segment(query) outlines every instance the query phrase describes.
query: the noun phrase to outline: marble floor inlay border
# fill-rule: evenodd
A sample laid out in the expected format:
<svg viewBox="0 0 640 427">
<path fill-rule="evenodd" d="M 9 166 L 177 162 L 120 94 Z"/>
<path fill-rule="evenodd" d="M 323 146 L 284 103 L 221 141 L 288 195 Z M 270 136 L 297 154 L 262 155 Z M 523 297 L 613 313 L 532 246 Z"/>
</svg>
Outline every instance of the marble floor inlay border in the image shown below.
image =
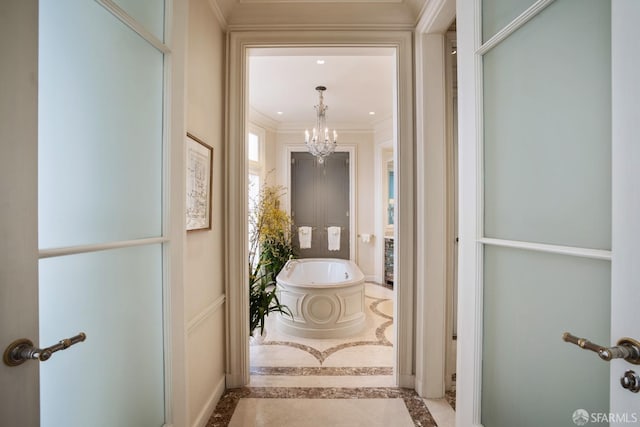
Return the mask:
<svg viewBox="0 0 640 427">
<path fill-rule="evenodd" d="M 416 426 L 425 427 L 437 427 L 422 398 L 420 398 L 414 390 L 401 388 L 322 388 L 300 387 L 247 387 L 227 390 L 220 400 L 206 427 L 222 427 L 228 425 L 241 398 L 282 399 L 347 399 L 402 398 Z"/>
<path fill-rule="evenodd" d="M 393 284 L 385 283 L 387 282 L 382 283 L 372 282 L 368 282 L 374 284 L 381 287 L 385 288 L 392 291 L 394 290 L 394 288 Z"/>
<path fill-rule="evenodd" d="M 445 398 L 450 405 L 453 409 L 455 412 L 456 406 L 456 390 L 455 386 L 450 390 L 445 392 Z"/>
<path fill-rule="evenodd" d="M 393 367 L 250 367 L 250 375 L 286 376 L 370 376 L 393 375 Z"/>
<path fill-rule="evenodd" d="M 381 317 L 391 320 L 393 320 L 393 316 L 388 315 L 383 313 L 378 310 L 378 305 L 383 302 L 390 301 L 390 299 L 384 298 L 377 298 L 365 295 L 368 298 L 376 300 L 370 305 L 370 310 L 371 308 L 372 312 Z"/>
</svg>

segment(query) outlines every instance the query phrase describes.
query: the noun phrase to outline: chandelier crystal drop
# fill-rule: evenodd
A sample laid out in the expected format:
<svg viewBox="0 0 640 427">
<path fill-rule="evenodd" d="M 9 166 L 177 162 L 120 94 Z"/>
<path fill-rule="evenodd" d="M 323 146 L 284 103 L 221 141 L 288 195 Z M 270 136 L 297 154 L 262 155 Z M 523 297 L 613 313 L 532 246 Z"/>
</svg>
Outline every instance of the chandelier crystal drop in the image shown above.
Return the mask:
<svg viewBox="0 0 640 427">
<path fill-rule="evenodd" d="M 318 163 L 323 164 L 325 158 L 335 151 L 337 143 L 337 133 L 334 129 L 331 134 L 326 123 L 326 110 L 329 108 L 324 104 L 323 93 L 327 88 L 323 86 L 315 87 L 319 94 L 319 104 L 315 106 L 317 115 L 316 122 L 316 126 L 312 129 L 311 133 L 305 129 L 305 143 L 310 153 L 318 158 Z"/>
</svg>

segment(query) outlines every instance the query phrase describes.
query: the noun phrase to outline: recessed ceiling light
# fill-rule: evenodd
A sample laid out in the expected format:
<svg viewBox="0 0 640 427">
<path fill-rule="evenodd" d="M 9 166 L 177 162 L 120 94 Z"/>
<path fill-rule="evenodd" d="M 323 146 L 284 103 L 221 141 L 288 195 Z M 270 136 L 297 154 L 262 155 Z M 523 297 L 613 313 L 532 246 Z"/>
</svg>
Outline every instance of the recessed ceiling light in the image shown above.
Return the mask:
<svg viewBox="0 0 640 427">
<path fill-rule="evenodd" d="M 320 65 L 321 65 L 325 64 L 325 60 L 321 59 L 319 59 L 315 62 Z"/>
<path fill-rule="evenodd" d="M 282 111 L 278 111 L 277 114 L 279 115 L 283 115 L 283 112 Z"/>
<path fill-rule="evenodd" d="M 374 111 L 370 111 L 369 114 L 369 115 L 373 115 L 372 116 L 376 114 Z"/>
</svg>

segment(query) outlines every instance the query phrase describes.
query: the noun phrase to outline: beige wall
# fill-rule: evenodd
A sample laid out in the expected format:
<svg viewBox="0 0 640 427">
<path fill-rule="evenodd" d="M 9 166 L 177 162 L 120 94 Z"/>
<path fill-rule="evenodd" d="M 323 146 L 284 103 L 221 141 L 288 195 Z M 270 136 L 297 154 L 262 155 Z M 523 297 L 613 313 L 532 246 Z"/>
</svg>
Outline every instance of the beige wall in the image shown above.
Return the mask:
<svg viewBox="0 0 640 427">
<path fill-rule="evenodd" d="M 376 236 L 368 243 L 356 241 L 356 261 L 369 281 L 383 282 L 384 254 L 384 241 L 383 236 L 385 232 L 383 222 L 386 217 L 386 201 L 383 200 L 386 193 L 386 161 L 393 158 L 393 121 L 389 119 L 381 122 L 371 132 L 358 132 L 340 131 L 340 145 L 355 145 L 358 168 L 356 176 L 357 196 L 356 208 L 357 212 L 357 234 L 367 233 Z M 284 154 L 286 145 L 303 145 L 303 131 L 279 131 L 271 127 L 274 123 L 262 122 L 260 115 L 251 118 L 251 127 L 263 129 L 265 138 L 265 172 L 274 171 L 267 176 L 269 184 L 280 184 L 287 187 Z M 283 205 L 288 208 L 286 200 Z"/>
<path fill-rule="evenodd" d="M 224 110 L 224 78 L 225 36 L 207 0 L 189 0 L 189 9 L 187 60 L 187 131 L 198 137 L 213 148 L 212 225 L 212 230 L 187 232 L 185 251 L 185 307 L 187 338 L 187 390 L 189 426 L 204 426 L 224 389 L 225 367 L 225 327 L 224 304 L 225 293 L 224 280 L 225 270 L 223 246 L 224 242 L 223 203 L 224 185 Z"/>
<path fill-rule="evenodd" d="M 278 133 L 270 129 L 265 129 L 265 164 L 266 184 L 274 184 L 278 181 L 277 176 L 278 174 L 276 168 L 277 168 L 278 156 L 279 154 L 277 150 L 278 146 L 277 142 L 278 140 Z"/>
</svg>

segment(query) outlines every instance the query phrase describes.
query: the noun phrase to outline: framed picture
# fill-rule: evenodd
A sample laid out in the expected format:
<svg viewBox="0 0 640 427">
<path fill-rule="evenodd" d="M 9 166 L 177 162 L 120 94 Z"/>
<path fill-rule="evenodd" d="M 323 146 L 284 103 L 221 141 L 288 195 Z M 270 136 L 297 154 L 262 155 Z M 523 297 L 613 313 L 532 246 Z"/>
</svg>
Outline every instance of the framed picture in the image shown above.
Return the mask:
<svg viewBox="0 0 640 427">
<path fill-rule="evenodd" d="M 211 229 L 211 197 L 213 149 L 201 140 L 187 132 L 186 143 L 186 231 Z"/>
</svg>

